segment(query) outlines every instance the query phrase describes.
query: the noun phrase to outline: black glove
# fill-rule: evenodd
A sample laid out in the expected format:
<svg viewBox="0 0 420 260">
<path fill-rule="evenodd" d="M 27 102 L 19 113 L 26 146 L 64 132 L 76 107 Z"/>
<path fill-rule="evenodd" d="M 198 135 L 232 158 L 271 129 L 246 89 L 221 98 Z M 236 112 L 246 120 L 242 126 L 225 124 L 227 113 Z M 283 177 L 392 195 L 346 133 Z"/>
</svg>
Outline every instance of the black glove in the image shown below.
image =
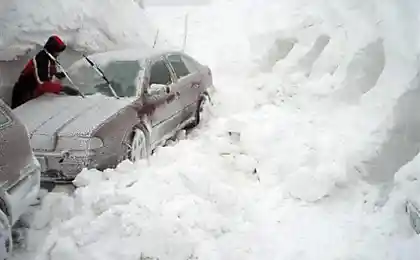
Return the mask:
<svg viewBox="0 0 420 260">
<path fill-rule="evenodd" d="M 62 91 L 66 94 L 72 96 L 74 96 L 81 95 L 80 91 L 71 87 L 67 86 L 63 86 Z"/>
<path fill-rule="evenodd" d="M 63 72 L 57 72 L 55 75 L 57 78 L 61 80 L 62 79 L 66 77 L 65 73 Z"/>
</svg>

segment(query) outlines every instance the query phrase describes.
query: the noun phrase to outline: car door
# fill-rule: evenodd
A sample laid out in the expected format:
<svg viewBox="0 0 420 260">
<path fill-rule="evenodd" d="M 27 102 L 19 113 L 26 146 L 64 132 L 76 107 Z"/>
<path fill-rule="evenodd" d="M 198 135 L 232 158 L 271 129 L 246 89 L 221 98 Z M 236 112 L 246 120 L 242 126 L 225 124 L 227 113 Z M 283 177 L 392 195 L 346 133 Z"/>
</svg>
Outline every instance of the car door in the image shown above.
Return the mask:
<svg viewBox="0 0 420 260">
<path fill-rule="evenodd" d="M 197 101 L 201 92 L 201 76 L 199 72 L 197 67 L 191 62 L 186 59 L 186 56 L 180 53 L 170 53 L 165 56 L 172 69 L 175 74 L 176 80 L 180 90 L 180 100 L 183 107 L 183 121 L 189 118 L 195 113 Z"/>
<path fill-rule="evenodd" d="M 160 141 L 165 138 L 172 133 L 178 124 L 176 116 L 182 108 L 179 98 L 176 98 L 172 100 L 159 105 L 149 117 L 152 129 L 151 138 L 152 142 L 156 142 Z M 177 84 L 174 79 L 174 76 L 163 57 L 161 57 L 151 60 L 151 62 L 148 74 L 148 84 L 145 86 L 151 90 L 153 84 L 166 85 L 171 89 L 171 93 L 175 93 L 177 90 Z"/>
</svg>

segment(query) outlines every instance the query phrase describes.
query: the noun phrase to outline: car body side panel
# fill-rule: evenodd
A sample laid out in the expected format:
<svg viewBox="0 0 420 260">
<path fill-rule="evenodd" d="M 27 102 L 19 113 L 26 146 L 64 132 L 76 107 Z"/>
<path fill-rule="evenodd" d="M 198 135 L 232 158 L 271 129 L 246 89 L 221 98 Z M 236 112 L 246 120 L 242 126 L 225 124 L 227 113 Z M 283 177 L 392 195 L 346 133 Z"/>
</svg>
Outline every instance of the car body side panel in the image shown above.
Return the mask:
<svg viewBox="0 0 420 260">
<path fill-rule="evenodd" d="M 22 170 L 23 176 L 14 186 L 7 190 L 7 195 L 3 198 L 6 199 L 9 206 L 9 217 L 12 225 L 19 219 L 21 215 L 27 211 L 31 204 L 35 202 L 39 194 L 40 188 L 40 180 L 41 174 L 39 165 L 35 157 L 32 157 L 32 161 Z"/>
<path fill-rule="evenodd" d="M 28 133 L 25 127 L 19 119 L 13 114 L 11 109 L 0 99 L 0 112 L 3 116 L 7 116 L 11 122 L 4 124 L 0 124 L 0 198 L 2 201 L 2 209 L 9 219 L 12 226 L 36 199 L 40 189 L 40 166 L 33 154 L 29 141 Z"/>
<path fill-rule="evenodd" d="M 2 100 L 0 104 L 1 113 L 8 117 L 10 121 L 7 123 L 0 126 L 0 185 L 4 183 L 6 188 L 11 186 L 21 178 L 21 170 L 31 163 L 33 158 L 28 136 L 26 129 L 19 119 L 14 116 L 9 108 L 5 104 Z"/>
<path fill-rule="evenodd" d="M 161 141 L 166 135 L 170 133 L 175 126 L 181 122 L 180 114 L 182 111 L 182 105 L 177 97 L 169 102 L 166 102 L 156 107 L 153 113 L 149 117 L 153 130 L 150 137 L 152 145 Z M 160 60 L 164 61 L 168 69 L 171 74 L 172 84 L 168 85 L 171 89 L 171 93 L 174 93 L 179 90 L 180 86 L 176 82 L 175 77 L 163 56 L 157 56 L 150 60 L 146 69 L 145 74 L 146 88 L 150 87 L 148 83 L 150 78 L 151 71 L 151 67 L 153 63 Z"/>
<path fill-rule="evenodd" d="M 136 111 L 133 106 L 127 106 L 127 107 L 119 111 L 112 119 L 108 121 L 103 125 L 92 135 L 99 138 L 103 141 L 104 147 L 96 150 L 92 159 L 98 164 L 92 166 L 96 168 L 105 168 L 117 165 L 127 154 L 129 145 L 131 144 L 131 134 L 135 126 L 141 122 Z"/>
</svg>

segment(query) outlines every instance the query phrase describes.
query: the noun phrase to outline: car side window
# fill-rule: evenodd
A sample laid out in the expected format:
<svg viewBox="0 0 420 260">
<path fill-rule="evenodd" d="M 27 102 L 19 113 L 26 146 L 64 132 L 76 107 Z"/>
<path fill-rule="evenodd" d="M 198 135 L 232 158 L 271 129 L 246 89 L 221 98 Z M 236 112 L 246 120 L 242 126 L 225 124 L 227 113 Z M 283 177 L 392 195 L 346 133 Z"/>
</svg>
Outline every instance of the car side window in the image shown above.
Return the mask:
<svg viewBox="0 0 420 260">
<path fill-rule="evenodd" d="M 168 68 L 163 60 L 160 60 L 156 62 L 151 66 L 150 78 L 149 85 L 150 86 L 153 84 L 159 84 L 168 85 L 172 83 L 171 74 Z"/>
<path fill-rule="evenodd" d="M 175 55 L 170 55 L 168 56 L 168 60 L 174 69 L 178 79 L 186 76 L 190 74 L 191 74 L 191 72 L 187 67 L 182 58 L 181 55 L 177 55 L 173 54 Z"/>
<path fill-rule="evenodd" d="M 183 61 L 189 71 L 193 73 L 198 71 L 199 70 L 196 61 L 195 61 L 191 58 L 187 56 L 183 55 L 182 58 Z"/>
</svg>

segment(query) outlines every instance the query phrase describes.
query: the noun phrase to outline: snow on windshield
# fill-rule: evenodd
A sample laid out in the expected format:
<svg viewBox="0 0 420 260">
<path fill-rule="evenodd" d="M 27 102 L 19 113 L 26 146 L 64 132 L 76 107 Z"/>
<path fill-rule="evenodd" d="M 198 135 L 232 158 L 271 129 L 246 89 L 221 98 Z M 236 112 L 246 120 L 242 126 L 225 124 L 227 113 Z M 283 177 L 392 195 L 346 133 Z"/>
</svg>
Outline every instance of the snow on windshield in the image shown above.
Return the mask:
<svg viewBox="0 0 420 260">
<path fill-rule="evenodd" d="M 136 60 L 126 61 L 115 60 L 97 64 L 110 82 L 118 97 L 131 97 L 136 96 L 137 90 L 138 78 L 142 70 L 141 62 Z M 85 59 L 72 66 L 68 69 L 69 76 L 77 87 L 86 95 L 92 95 L 98 93 L 108 96 L 114 96 L 106 81 L 102 77 Z M 71 85 L 67 78 L 63 83 L 71 86 Z"/>
</svg>

